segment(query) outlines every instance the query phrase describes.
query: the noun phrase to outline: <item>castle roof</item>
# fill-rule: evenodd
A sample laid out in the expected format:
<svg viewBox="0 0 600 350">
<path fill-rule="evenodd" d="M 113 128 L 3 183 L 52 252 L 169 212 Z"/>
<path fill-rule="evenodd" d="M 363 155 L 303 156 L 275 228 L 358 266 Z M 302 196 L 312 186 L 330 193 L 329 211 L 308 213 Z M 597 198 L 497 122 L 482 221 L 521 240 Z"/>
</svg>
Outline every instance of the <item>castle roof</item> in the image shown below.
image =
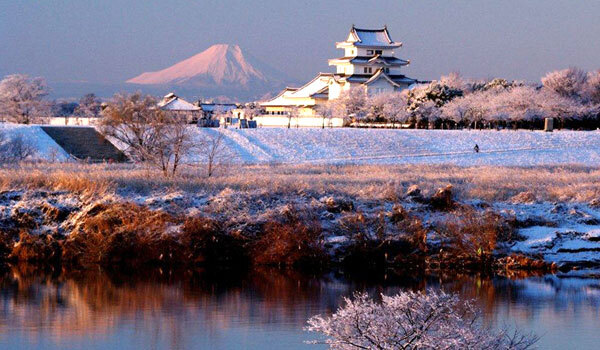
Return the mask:
<svg viewBox="0 0 600 350">
<path fill-rule="evenodd" d="M 287 88 L 274 98 L 268 101 L 261 103 L 262 106 L 277 106 L 294 105 L 293 99 L 299 100 L 327 98 L 328 94 L 328 88 L 330 80 L 335 77 L 333 73 L 319 73 L 317 76 L 300 88 Z"/>
<path fill-rule="evenodd" d="M 329 60 L 329 65 L 341 63 L 364 64 L 373 63 L 378 63 L 382 64 L 386 66 L 402 66 L 407 65 L 410 63 L 409 61 L 394 57 L 386 57 L 379 55 L 374 56 L 366 56 L 344 57 Z"/>
<path fill-rule="evenodd" d="M 376 29 L 363 29 L 357 28 L 353 25 L 347 38 L 346 41 L 337 43 L 338 47 L 349 46 L 383 48 L 395 48 L 400 47 L 403 43 L 397 43 L 392 40 L 386 25 L 384 28 Z"/>
<path fill-rule="evenodd" d="M 382 78 L 386 79 L 397 85 L 410 85 L 418 82 L 418 80 L 406 77 L 405 75 L 391 74 L 386 74 L 383 69 L 379 69 L 376 73 L 372 75 L 364 74 L 356 74 L 343 78 L 347 81 L 351 83 L 363 83 L 368 85 Z"/>
</svg>

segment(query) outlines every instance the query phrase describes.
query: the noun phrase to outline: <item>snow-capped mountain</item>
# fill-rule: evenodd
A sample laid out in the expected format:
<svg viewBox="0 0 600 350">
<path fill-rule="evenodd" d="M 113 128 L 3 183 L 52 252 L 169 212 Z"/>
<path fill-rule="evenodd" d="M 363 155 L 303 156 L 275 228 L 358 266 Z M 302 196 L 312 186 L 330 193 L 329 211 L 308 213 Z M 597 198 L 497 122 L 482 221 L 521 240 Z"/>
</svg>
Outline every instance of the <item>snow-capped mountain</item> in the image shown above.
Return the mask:
<svg viewBox="0 0 600 350">
<path fill-rule="evenodd" d="M 162 70 L 154 72 L 147 72 L 128 80 L 127 83 L 147 86 L 155 88 L 162 87 L 173 90 L 185 95 L 192 95 L 204 97 L 212 97 L 224 95 L 234 98 L 257 98 L 269 93 L 275 93 L 291 79 L 275 69 L 244 53 L 238 45 L 217 44 L 200 53 Z"/>
</svg>

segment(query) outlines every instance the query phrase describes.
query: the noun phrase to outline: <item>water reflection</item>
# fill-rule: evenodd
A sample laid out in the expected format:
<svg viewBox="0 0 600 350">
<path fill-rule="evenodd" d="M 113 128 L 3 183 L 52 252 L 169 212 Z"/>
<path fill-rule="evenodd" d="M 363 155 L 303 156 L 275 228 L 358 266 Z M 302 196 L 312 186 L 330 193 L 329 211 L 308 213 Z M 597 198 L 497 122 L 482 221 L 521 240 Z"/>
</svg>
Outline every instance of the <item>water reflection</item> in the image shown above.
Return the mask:
<svg viewBox="0 0 600 350">
<path fill-rule="evenodd" d="M 422 290 L 431 287 L 459 293 L 464 298 L 475 299 L 484 311 L 486 319 L 494 324 L 506 322 L 542 335 L 541 348 L 572 348 L 574 339 L 578 348 L 594 348 L 594 342 L 598 342 L 600 289 L 600 280 L 588 275 L 542 276 L 517 279 L 496 276 L 447 274 L 411 276 L 390 270 L 377 275 L 345 275 L 341 273 L 309 274 L 271 269 L 263 269 L 246 272 L 224 271 L 168 271 L 154 270 L 124 274 L 110 274 L 99 270 L 76 273 L 61 271 L 41 271 L 29 266 L 13 266 L 2 271 L 0 278 L 0 346 L 9 348 L 74 348 L 257 349 L 319 349 L 301 342 L 314 336 L 301 331 L 307 319 L 314 314 L 328 312 L 337 308 L 342 298 L 358 290 L 374 294 L 383 293 L 391 294 L 403 289 Z"/>
</svg>

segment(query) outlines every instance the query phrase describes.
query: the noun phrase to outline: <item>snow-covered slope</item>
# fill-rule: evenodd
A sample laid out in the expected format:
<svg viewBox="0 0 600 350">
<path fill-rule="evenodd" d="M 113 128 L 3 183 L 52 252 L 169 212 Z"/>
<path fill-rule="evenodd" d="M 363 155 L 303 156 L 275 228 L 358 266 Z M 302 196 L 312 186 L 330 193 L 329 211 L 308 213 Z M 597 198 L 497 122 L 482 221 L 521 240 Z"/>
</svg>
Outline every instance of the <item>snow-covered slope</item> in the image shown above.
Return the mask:
<svg viewBox="0 0 600 350">
<path fill-rule="evenodd" d="M 198 138 L 218 132 L 223 133 L 226 152 L 230 160 L 237 163 L 363 163 L 386 164 L 421 164 L 444 163 L 468 166 L 473 165 L 544 165 L 574 163 L 592 165 L 600 165 L 600 132 L 563 131 L 551 133 L 536 131 L 462 131 L 428 130 L 388 130 L 343 128 L 339 129 L 286 129 L 276 128 L 254 129 L 195 129 Z M 479 144 L 480 152 L 476 153 L 472 150 L 475 144 Z"/>
<path fill-rule="evenodd" d="M 4 124 L 0 123 L 0 133 L 2 133 L 8 138 L 12 138 L 20 136 L 24 140 L 28 142 L 37 151 L 33 158 L 40 159 L 62 161 L 69 159 L 68 153 L 63 150 L 49 135 L 44 132 L 40 126 L 34 125 Z"/>
</svg>

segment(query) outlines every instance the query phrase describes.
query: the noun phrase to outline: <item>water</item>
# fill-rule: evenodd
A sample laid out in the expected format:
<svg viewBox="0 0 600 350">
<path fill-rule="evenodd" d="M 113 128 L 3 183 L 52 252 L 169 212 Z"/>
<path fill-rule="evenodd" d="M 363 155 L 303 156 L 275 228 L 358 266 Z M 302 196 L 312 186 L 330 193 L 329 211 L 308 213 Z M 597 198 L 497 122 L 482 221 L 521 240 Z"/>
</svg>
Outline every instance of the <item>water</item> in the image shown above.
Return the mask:
<svg viewBox="0 0 600 350">
<path fill-rule="evenodd" d="M 515 326 L 525 332 L 533 331 L 542 337 L 537 346 L 544 349 L 596 349 L 600 341 L 600 281 L 592 277 L 564 276 L 543 276 L 512 280 L 504 277 L 485 277 L 473 275 L 409 276 L 388 271 L 376 276 L 344 276 L 334 273 L 312 275 L 274 270 L 261 270 L 245 273 L 223 271 L 215 273 L 196 272 L 168 273 L 160 270 L 117 275 L 97 271 L 76 274 L 34 271 L 25 267 L 13 267 L 0 274 L 0 348 L 15 349 L 324 349 L 323 346 L 302 343 L 317 336 L 303 331 L 306 319 L 315 314 L 329 312 L 337 308 L 342 298 L 357 290 L 391 294 L 403 289 L 419 290 L 430 287 L 456 292 L 465 298 L 474 299 L 484 312 L 485 320 L 494 324 Z"/>
</svg>

